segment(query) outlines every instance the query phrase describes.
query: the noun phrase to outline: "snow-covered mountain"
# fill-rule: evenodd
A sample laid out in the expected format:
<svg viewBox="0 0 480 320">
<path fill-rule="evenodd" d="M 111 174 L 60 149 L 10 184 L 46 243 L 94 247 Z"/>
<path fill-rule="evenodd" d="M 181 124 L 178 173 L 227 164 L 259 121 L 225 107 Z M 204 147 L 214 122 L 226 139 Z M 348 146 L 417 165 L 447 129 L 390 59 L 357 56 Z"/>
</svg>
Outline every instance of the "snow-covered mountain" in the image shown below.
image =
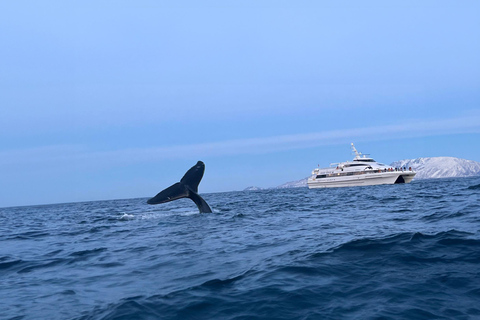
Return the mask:
<svg viewBox="0 0 480 320">
<path fill-rule="evenodd" d="M 448 178 L 451 177 L 463 177 L 476 176 L 480 175 L 480 162 L 452 157 L 424 157 L 426 158 L 407 159 L 394 162 L 389 165 L 392 167 L 405 167 L 407 168 L 412 167 L 417 173 L 414 179 Z M 276 187 L 268 188 L 269 189 L 294 188 L 299 187 L 307 187 L 307 178 L 304 179 L 288 182 Z M 244 190 L 262 190 L 265 188 L 254 187 L 250 187 Z"/>
<path fill-rule="evenodd" d="M 264 188 L 253 186 L 251 186 L 246 188 L 242 191 L 251 191 L 264 190 Z"/>
<path fill-rule="evenodd" d="M 411 167 L 417 172 L 415 179 L 445 178 L 452 177 L 467 177 L 480 175 L 480 162 L 452 157 L 427 157 L 425 158 L 409 159 L 397 161 L 391 164 L 392 167 Z"/>
<path fill-rule="evenodd" d="M 303 187 L 307 187 L 307 183 L 308 177 L 303 179 L 289 182 L 283 184 L 276 187 L 267 188 L 263 188 L 254 186 L 249 187 L 243 190 L 244 191 L 255 191 L 260 190 L 277 189 L 294 188 Z"/>
<path fill-rule="evenodd" d="M 306 187 L 307 187 L 307 183 L 308 177 L 303 179 L 302 179 L 285 183 L 279 186 L 275 187 L 275 189 L 291 188 Z"/>
</svg>

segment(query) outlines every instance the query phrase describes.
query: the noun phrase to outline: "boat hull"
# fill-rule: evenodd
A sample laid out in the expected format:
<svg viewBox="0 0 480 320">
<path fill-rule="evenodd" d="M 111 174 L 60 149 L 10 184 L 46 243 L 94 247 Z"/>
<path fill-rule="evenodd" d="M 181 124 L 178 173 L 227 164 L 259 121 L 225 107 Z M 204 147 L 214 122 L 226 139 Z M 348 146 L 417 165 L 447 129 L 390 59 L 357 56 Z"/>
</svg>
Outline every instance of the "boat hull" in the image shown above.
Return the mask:
<svg viewBox="0 0 480 320">
<path fill-rule="evenodd" d="M 412 171 L 406 171 L 400 172 L 397 171 L 393 172 L 389 172 L 373 173 L 358 175 L 343 177 L 330 177 L 317 179 L 313 177 L 308 179 L 307 184 L 310 189 L 317 188 L 351 187 L 354 186 L 365 186 L 400 183 L 410 183 L 414 177 L 416 173 Z"/>
</svg>

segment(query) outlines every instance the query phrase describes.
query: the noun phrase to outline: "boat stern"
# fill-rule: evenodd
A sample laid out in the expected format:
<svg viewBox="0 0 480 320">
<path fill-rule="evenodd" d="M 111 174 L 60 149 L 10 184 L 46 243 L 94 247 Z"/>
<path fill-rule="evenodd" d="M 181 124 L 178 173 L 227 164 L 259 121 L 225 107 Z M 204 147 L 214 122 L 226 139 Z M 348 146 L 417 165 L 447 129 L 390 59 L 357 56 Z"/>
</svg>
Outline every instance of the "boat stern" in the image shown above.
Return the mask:
<svg viewBox="0 0 480 320">
<path fill-rule="evenodd" d="M 408 172 L 405 172 L 399 175 L 395 181 L 394 183 L 396 184 L 403 183 L 410 183 L 413 179 L 416 174 L 416 172 L 412 171 Z"/>
<path fill-rule="evenodd" d="M 416 172 L 412 171 L 410 172 L 408 172 L 402 175 L 403 178 L 405 182 L 403 183 L 410 183 L 412 181 L 416 174 Z"/>
</svg>

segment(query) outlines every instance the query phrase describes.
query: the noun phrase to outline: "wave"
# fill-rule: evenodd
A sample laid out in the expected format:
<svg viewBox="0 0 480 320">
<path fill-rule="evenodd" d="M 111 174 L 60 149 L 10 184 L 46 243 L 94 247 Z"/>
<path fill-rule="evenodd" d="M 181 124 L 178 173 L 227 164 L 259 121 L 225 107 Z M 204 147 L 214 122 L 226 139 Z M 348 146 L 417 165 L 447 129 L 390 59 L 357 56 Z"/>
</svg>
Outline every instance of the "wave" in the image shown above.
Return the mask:
<svg viewBox="0 0 480 320">
<path fill-rule="evenodd" d="M 333 249 L 328 253 L 321 253 L 317 255 L 322 257 L 326 255 L 342 255 L 347 259 L 355 259 L 361 256 L 363 262 L 367 258 L 375 260 L 401 260 L 404 262 L 427 259 L 436 257 L 444 262 L 453 259 L 457 262 L 466 261 L 476 261 L 480 262 L 480 240 L 476 239 L 470 238 L 474 234 L 453 230 L 442 232 L 436 234 L 410 233 L 404 233 L 382 238 L 367 238 L 354 240 L 341 245 Z"/>
<path fill-rule="evenodd" d="M 29 232 L 25 232 L 8 236 L 7 236 L 5 240 L 38 240 L 39 238 L 48 237 L 52 234 L 49 233 L 44 231 L 27 231 Z"/>
<path fill-rule="evenodd" d="M 16 259 L 6 256 L 0 258 L 0 270 L 11 272 L 16 272 L 20 274 L 25 273 L 29 273 L 41 269 L 52 268 L 64 265 L 74 265 L 97 256 L 108 249 L 105 248 L 97 248 L 90 250 L 82 250 L 74 252 L 65 257 L 53 257 L 60 253 L 64 250 L 57 250 L 47 253 L 35 260 L 28 260 Z M 105 268 L 110 267 L 120 266 L 123 264 L 116 262 L 109 262 L 99 263 L 95 260 L 92 264 Z"/>
<path fill-rule="evenodd" d="M 82 250 L 71 253 L 70 256 L 79 257 L 86 257 L 95 255 L 109 249 L 103 247 L 101 248 L 97 248 L 89 250 Z"/>
<path fill-rule="evenodd" d="M 2 260 L 0 263 L 0 270 L 5 270 L 16 267 L 17 266 L 20 264 L 22 264 L 24 261 L 20 259 L 16 260 L 12 260 L 4 262 Z M 4 260 L 9 260 L 6 256 Z"/>
<path fill-rule="evenodd" d="M 65 264 L 66 260 L 64 259 L 52 259 L 54 260 L 47 261 L 43 261 L 39 262 L 35 261 L 22 261 L 22 263 L 18 265 L 22 267 L 17 271 L 19 274 L 23 273 L 27 273 L 40 269 L 55 267 L 61 265 Z"/>
<path fill-rule="evenodd" d="M 476 185 L 470 186 L 466 189 L 473 190 L 479 190 L 480 188 L 480 184 L 478 184 Z"/>
</svg>

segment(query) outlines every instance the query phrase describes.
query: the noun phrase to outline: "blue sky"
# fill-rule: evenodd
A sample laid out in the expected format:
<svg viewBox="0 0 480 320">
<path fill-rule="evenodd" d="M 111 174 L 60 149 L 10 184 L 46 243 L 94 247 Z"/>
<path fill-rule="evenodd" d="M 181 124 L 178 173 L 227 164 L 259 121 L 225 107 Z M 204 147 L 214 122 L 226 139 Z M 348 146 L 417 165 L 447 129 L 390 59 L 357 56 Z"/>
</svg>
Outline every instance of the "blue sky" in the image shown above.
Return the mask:
<svg viewBox="0 0 480 320">
<path fill-rule="evenodd" d="M 206 172 L 199 191 L 203 193 L 241 190 L 251 185 L 269 187 L 306 177 L 315 166 L 351 159 L 349 143 L 354 141 L 358 149 L 385 163 L 402 159 L 432 156 L 451 156 L 480 161 L 480 2 L 476 1 L 166 1 L 45 1 L 5 1 L 0 4 L 0 172 L 1 187 L 0 206 L 9 206 L 152 196 L 180 179 L 186 170 L 200 160 L 206 162 Z"/>
</svg>

